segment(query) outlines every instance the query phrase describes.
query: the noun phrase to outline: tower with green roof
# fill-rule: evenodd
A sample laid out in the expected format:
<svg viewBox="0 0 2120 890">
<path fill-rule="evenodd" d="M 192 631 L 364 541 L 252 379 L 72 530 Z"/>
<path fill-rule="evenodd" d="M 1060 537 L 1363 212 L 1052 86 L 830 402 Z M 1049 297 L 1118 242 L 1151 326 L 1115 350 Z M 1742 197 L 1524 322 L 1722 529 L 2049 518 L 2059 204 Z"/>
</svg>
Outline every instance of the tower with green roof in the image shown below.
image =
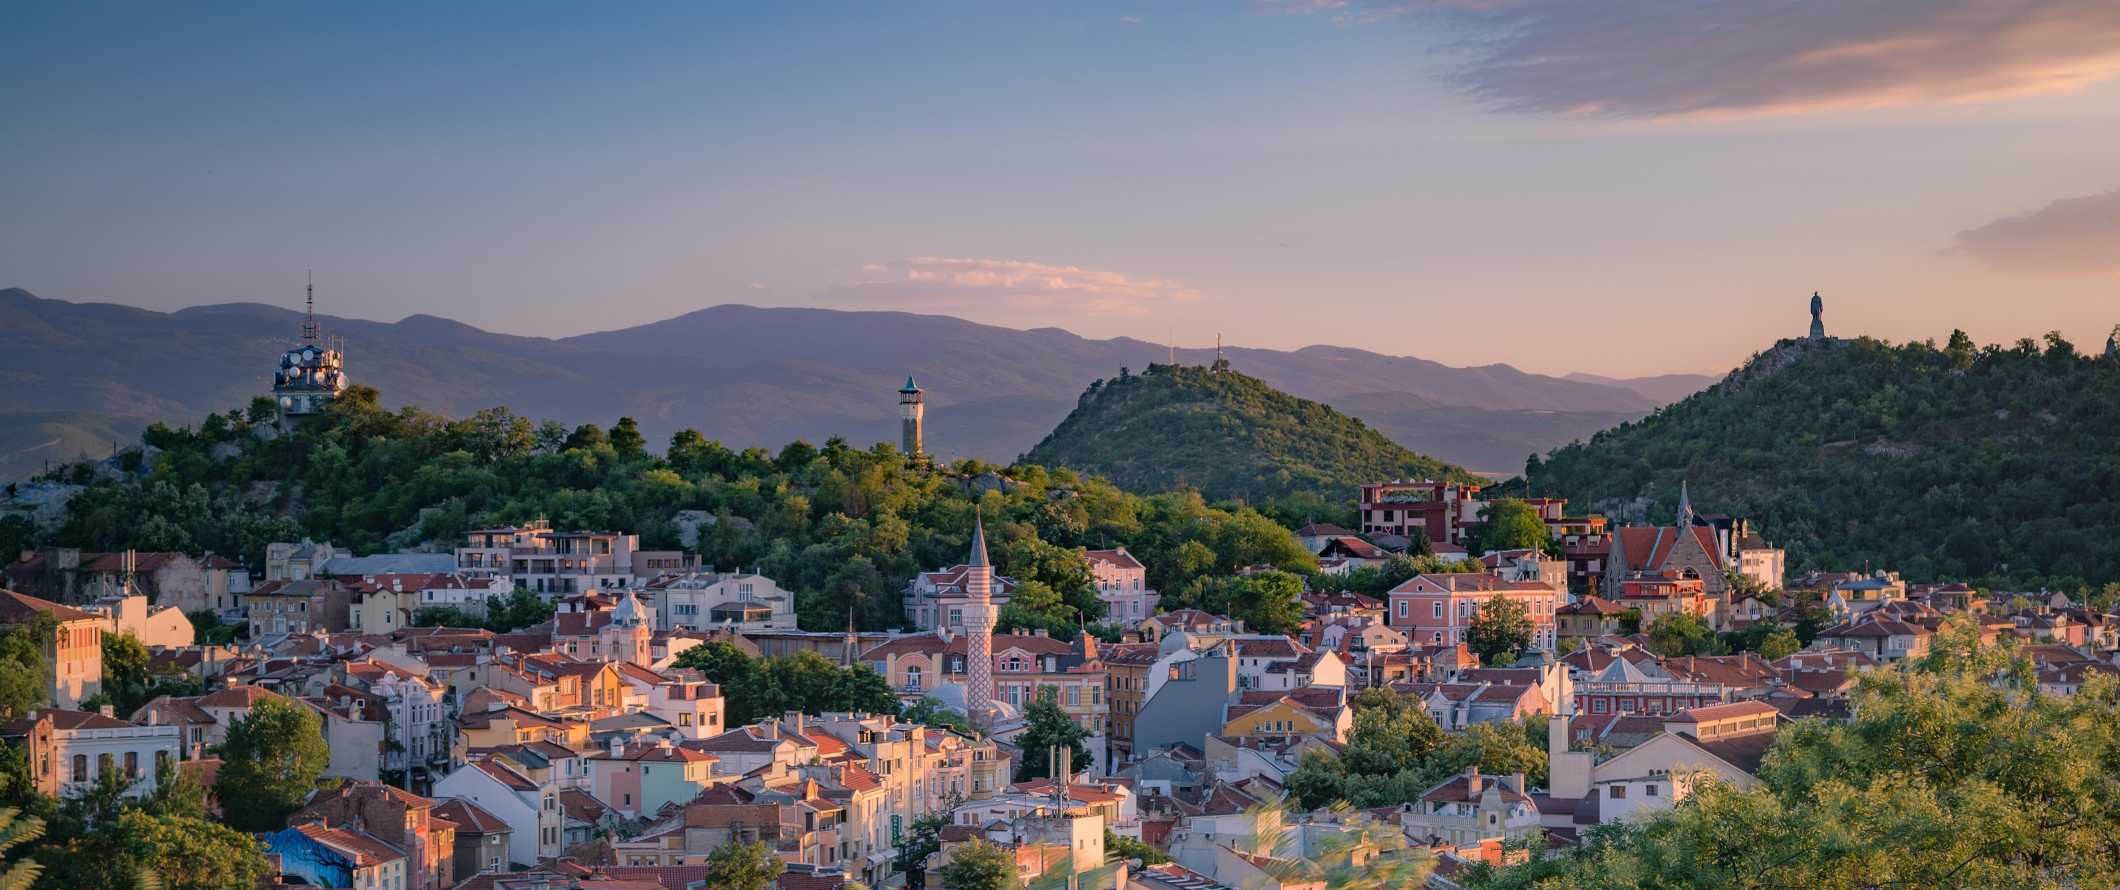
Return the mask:
<svg viewBox="0 0 2120 890">
<path fill-rule="evenodd" d="M 899 392 L 899 403 L 901 407 L 901 450 L 909 457 L 917 457 L 923 454 L 924 393 L 910 374 Z"/>
</svg>

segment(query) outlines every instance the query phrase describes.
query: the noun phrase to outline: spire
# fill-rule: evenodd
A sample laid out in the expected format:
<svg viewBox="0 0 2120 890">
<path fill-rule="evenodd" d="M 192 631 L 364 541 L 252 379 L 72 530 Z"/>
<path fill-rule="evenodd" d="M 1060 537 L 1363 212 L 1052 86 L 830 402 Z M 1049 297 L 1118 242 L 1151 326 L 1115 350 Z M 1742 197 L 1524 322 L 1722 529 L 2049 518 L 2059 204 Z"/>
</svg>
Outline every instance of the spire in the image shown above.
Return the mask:
<svg viewBox="0 0 2120 890">
<path fill-rule="evenodd" d="M 1691 504 L 1687 482 L 1682 479 L 1681 488 L 1681 498 L 1678 509 L 1677 525 L 1681 530 L 1695 524 L 1695 512 Z"/>
<path fill-rule="evenodd" d="M 971 566 L 989 566 L 989 561 L 987 547 L 983 529 L 983 510 L 980 515 L 975 517 L 975 527 L 970 545 L 970 552 L 967 564 Z"/>
<path fill-rule="evenodd" d="M 913 376 L 909 374 L 904 385 L 899 392 L 904 393 L 918 393 L 923 391 L 917 384 Z"/>
</svg>

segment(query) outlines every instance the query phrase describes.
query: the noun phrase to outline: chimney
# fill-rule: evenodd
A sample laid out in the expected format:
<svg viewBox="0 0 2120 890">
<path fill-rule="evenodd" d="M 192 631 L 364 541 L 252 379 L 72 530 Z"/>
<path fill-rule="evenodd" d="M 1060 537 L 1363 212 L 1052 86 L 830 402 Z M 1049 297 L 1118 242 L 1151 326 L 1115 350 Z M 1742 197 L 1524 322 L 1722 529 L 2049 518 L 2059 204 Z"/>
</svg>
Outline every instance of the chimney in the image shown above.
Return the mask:
<svg viewBox="0 0 2120 890">
<path fill-rule="evenodd" d="M 622 736 L 617 735 L 613 735 L 609 741 L 609 748 L 610 754 L 614 759 L 623 757 L 625 744 Z"/>
<path fill-rule="evenodd" d="M 98 713 L 107 718 L 114 718 L 114 706 L 105 704 L 98 707 Z"/>
<path fill-rule="evenodd" d="M 1467 794 L 1472 797 L 1476 797 L 1482 794 L 1484 789 L 1484 783 L 1477 765 L 1467 767 L 1466 778 Z"/>
<path fill-rule="evenodd" d="M 798 710 L 785 712 L 782 722 L 787 726 L 790 732 L 797 733 L 802 733 L 805 726 L 805 714 Z"/>
<path fill-rule="evenodd" d="M 757 734 L 767 739 L 780 739 L 779 726 L 779 721 L 772 718 L 765 718 L 758 723 L 759 730 Z"/>
</svg>

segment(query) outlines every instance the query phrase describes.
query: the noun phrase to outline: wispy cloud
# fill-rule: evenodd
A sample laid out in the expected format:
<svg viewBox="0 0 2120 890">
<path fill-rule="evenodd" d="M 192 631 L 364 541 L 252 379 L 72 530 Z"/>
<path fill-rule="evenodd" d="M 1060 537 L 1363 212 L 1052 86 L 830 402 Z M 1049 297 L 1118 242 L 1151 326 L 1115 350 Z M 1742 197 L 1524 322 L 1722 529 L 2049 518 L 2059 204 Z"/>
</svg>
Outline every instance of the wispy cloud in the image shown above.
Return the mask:
<svg viewBox="0 0 2120 890">
<path fill-rule="evenodd" d="M 1976 258 L 1987 265 L 2011 271 L 2059 275 L 2120 274 L 2120 188 L 2099 194 L 2058 200 L 2026 214 L 2001 219 L 1958 233 L 1951 251 Z"/>
<path fill-rule="evenodd" d="M 819 300 L 931 311 L 965 311 L 997 308 L 1038 312 L 1063 310 L 1071 314 L 1144 314 L 1157 304 L 1200 299 L 1200 292 L 1173 281 L 1130 277 L 1122 273 L 1017 260 L 971 258 L 917 257 L 863 266 L 860 280 L 821 291 Z"/>
<path fill-rule="evenodd" d="M 1450 75 L 1466 92 L 1500 110 L 1616 117 L 1738 117 L 1975 101 L 2066 92 L 2120 74 L 2120 2 L 2104 0 L 1259 0 L 1271 11 L 1326 14 L 1344 22 L 1418 15 L 1422 21 L 1450 26 L 1458 53 Z"/>
<path fill-rule="evenodd" d="M 1132 15 L 1120 16 L 1119 21 L 1124 24 L 1137 25 L 1143 23 L 1143 17 Z"/>
</svg>

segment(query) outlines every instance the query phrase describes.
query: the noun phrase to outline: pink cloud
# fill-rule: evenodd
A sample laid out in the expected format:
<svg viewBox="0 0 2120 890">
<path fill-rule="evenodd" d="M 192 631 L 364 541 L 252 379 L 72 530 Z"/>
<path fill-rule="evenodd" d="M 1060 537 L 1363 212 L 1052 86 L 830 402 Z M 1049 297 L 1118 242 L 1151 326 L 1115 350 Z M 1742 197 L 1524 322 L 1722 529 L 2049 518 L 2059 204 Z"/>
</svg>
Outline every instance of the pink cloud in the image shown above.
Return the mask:
<svg viewBox="0 0 2120 890">
<path fill-rule="evenodd" d="M 1200 299 L 1200 292 L 1170 280 L 1134 277 L 1116 272 L 1017 260 L 940 257 L 914 257 L 887 263 L 874 263 L 862 266 L 862 280 L 826 289 L 818 295 L 822 301 L 953 312 L 998 308 L 1076 313 L 1142 315 L 1158 304 Z"/>
</svg>

